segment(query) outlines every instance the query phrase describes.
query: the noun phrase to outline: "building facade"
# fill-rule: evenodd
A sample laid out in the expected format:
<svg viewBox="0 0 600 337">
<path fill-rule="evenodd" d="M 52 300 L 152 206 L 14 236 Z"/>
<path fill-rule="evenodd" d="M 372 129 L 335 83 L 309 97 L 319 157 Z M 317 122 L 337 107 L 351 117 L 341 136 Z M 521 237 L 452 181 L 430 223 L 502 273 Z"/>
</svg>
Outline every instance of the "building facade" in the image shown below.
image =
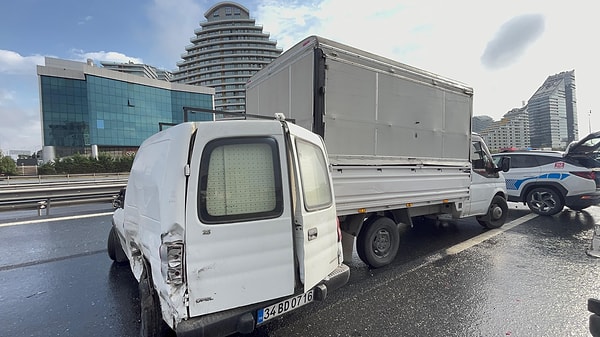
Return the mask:
<svg viewBox="0 0 600 337">
<path fill-rule="evenodd" d="M 471 126 L 471 130 L 474 132 L 478 133 L 484 130 L 494 122 L 493 118 L 489 116 L 483 115 L 479 116 L 473 116 L 471 120 L 472 125 Z"/>
<path fill-rule="evenodd" d="M 245 112 L 245 84 L 250 77 L 281 54 L 282 50 L 276 47 L 276 41 L 270 40 L 268 33 L 264 33 L 262 26 L 258 26 L 250 16 L 249 10 L 243 6 L 234 2 L 221 2 L 211 7 L 204 15 L 207 20 L 200 23 L 201 28 L 194 30 L 195 36 L 189 40 L 192 44 L 185 47 L 186 52 L 180 56 L 184 59 L 176 64 L 179 69 L 173 72 L 173 82 L 210 87 L 215 88 L 215 109 L 233 112 Z"/>
<path fill-rule="evenodd" d="M 144 64 L 138 64 L 131 62 L 126 63 L 110 62 L 103 61 L 101 64 L 104 69 L 112 70 L 139 76 L 148 78 L 161 80 L 166 81 L 172 81 L 172 73 L 168 71 L 156 68 L 152 66 Z"/>
<path fill-rule="evenodd" d="M 578 127 L 576 103 L 575 77 L 574 70 L 549 76 L 546 80 L 528 101 L 528 106 L 531 142 L 531 146 L 537 148 L 565 149 L 570 142 L 578 139 Z"/>
<path fill-rule="evenodd" d="M 495 121 L 479 133 L 484 139 L 491 152 L 499 152 L 512 149 L 526 149 L 530 148 L 529 117 L 528 118 L 527 106 L 522 108 L 515 108 L 504 115 L 500 121 Z"/>
<path fill-rule="evenodd" d="M 87 63 L 50 58 L 45 58 L 45 66 L 38 66 L 37 71 L 39 82 L 42 129 L 42 140 L 44 148 L 44 161 L 77 153 L 89 154 L 95 146 L 100 152 L 121 153 L 125 151 L 135 151 L 145 139 L 164 128 L 184 121 L 183 106 L 189 106 L 214 109 L 214 89 L 205 87 L 179 84 L 96 67 L 91 61 Z M 194 114 L 188 117 L 190 121 L 213 120 L 212 114 Z"/>
</svg>

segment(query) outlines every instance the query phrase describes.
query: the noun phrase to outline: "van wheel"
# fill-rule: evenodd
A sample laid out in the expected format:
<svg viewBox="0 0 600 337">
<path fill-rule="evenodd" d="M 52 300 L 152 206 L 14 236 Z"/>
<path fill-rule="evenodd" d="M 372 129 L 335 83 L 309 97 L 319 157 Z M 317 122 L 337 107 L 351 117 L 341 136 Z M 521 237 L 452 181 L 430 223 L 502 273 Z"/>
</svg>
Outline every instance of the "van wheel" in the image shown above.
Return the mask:
<svg viewBox="0 0 600 337">
<path fill-rule="evenodd" d="M 140 310 L 140 337 L 160 337 L 167 336 L 170 330 L 168 326 L 164 321 L 162 317 L 162 312 L 160 306 L 160 302 L 157 294 L 153 287 L 151 279 L 146 268 L 143 269 L 139 284 Z"/>
<path fill-rule="evenodd" d="M 107 245 L 107 249 L 110 259 L 114 261 L 119 264 L 123 264 L 129 260 L 124 252 L 114 226 L 112 226 L 108 236 Z"/>
<path fill-rule="evenodd" d="M 373 221 L 360 232 L 356 239 L 357 252 L 362 261 L 373 268 L 381 267 L 390 263 L 394 260 L 399 248 L 399 235 L 398 226 L 390 218 L 384 217 L 378 217 Z"/>
<path fill-rule="evenodd" d="M 554 189 L 546 187 L 538 187 L 530 191 L 527 195 L 526 202 L 531 211 L 537 214 L 542 215 L 552 216 L 560 212 L 564 207 L 561 197 Z"/>
<path fill-rule="evenodd" d="M 508 206 L 507 202 L 503 197 L 499 196 L 494 196 L 490 205 L 486 216 L 478 216 L 477 220 L 479 224 L 486 228 L 491 229 L 499 228 L 505 223 L 508 213 Z"/>
</svg>

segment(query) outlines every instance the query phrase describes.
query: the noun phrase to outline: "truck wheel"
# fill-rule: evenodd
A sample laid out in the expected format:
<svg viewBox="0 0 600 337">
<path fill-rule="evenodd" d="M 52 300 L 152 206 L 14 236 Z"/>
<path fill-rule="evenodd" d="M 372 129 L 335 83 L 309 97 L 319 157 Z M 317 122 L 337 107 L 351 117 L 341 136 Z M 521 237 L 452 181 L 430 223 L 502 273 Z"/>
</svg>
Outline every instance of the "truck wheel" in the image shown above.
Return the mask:
<svg viewBox="0 0 600 337">
<path fill-rule="evenodd" d="M 357 253 L 363 262 L 374 268 L 382 267 L 392 262 L 396 255 L 399 247 L 399 235 L 398 226 L 390 218 L 384 217 L 378 217 L 359 233 L 356 239 Z"/>
<path fill-rule="evenodd" d="M 107 249 L 109 257 L 118 264 L 122 264 L 128 261 L 126 254 L 125 254 L 121 245 L 114 226 L 112 226 L 108 236 L 107 245 Z"/>
<path fill-rule="evenodd" d="M 140 337 L 158 337 L 167 336 L 170 330 L 168 326 L 164 321 L 162 317 L 162 312 L 160 306 L 160 302 L 157 294 L 153 287 L 151 279 L 146 268 L 144 268 L 139 283 L 140 311 Z"/>
<path fill-rule="evenodd" d="M 527 195 L 526 200 L 527 205 L 530 209 L 533 212 L 540 215 L 546 215 L 550 216 L 558 213 L 563 210 L 564 205 L 562 201 L 561 197 L 554 189 L 545 187 L 540 187 L 532 189 Z"/>
<path fill-rule="evenodd" d="M 486 216 L 478 216 L 477 220 L 479 224 L 486 228 L 491 229 L 499 228 L 505 223 L 508 213 L 508 206 L 507 202 L 503 197 L 499 196 L 494 196 L 490 205 Z"/>
</svg>

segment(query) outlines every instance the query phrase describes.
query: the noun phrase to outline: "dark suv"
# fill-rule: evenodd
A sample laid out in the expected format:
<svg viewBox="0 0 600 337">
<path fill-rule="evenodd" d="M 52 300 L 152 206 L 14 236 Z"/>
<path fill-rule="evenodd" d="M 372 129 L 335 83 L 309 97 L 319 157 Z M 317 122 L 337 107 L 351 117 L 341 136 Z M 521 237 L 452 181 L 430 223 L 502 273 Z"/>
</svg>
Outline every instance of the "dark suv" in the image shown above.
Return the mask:
<svg viewBox="0 0 600 337">
<path fill-rule="evenodd" d="M 591 134 L 580 141 L 570 144 L 565 152 L 547 151 L 522 151 L 506 152 L 493 155 L 495 161 L 499 161 L 503 157 L 511 157 L 511 166 L 509 171 L 504 173 L 509 201 L 526 203 L 533 212 L 542 215 L 553 215 L 559 212 L 566 206 L 574 210 L 581 210 L 590 206 L 600 204 L 600 165 L 598 151 L 600 144 L 600 132 Z"/>
</svg>

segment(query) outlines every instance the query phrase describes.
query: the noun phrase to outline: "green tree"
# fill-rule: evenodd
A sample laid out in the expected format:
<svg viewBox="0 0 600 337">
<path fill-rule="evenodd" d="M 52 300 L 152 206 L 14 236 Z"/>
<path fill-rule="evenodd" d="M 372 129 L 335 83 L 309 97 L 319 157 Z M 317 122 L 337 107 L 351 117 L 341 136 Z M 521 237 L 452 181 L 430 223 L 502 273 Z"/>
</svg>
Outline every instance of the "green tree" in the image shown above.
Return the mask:
<svg viewBox="0 0 600 337">
<path fill-rule="evenodd" d="M 3 155 L 1 151 L 0 152 L 0 174 L 11 175 L 16 175 L 17 173 L 17 167 L 16 163 L 11 157 L 5 156 Z"/>
</svg>

